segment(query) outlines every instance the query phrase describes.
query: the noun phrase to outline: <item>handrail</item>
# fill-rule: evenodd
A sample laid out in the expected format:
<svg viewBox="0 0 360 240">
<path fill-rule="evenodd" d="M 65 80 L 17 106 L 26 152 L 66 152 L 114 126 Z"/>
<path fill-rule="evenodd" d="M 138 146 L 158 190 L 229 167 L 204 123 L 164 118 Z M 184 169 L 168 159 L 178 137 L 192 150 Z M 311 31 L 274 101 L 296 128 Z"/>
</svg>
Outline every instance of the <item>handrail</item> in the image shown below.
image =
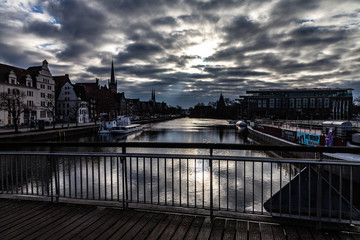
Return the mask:
<svg viewBox="0 0 360 240">
<path fill-rule="evenodd" d="M 189 148 L 212 149 L 241 150 L 277 151 L 307 152 L 326 153 L 347 153 L 360 154 L 360 148 L 340 147 L 330 147 L 318 146 L 314 147 L 310 146 L 296 146 L 274 145 L 260 145 L 238 144 L 216 143 L 193 143 L 173 142 L 169 143 L 165 142 L 4 142 L 0 144 L 0 151 L 4 151 L 3 149 L 15 148 L 18 149 L 24 147 L 38 147 L 40 146 L 53 148 L 60 147 L 58 148 L 67 147 L 114 147 L 137 148 L 141 147 L 152 148 L 169 148 L 178 149 Z"/>
</svg>

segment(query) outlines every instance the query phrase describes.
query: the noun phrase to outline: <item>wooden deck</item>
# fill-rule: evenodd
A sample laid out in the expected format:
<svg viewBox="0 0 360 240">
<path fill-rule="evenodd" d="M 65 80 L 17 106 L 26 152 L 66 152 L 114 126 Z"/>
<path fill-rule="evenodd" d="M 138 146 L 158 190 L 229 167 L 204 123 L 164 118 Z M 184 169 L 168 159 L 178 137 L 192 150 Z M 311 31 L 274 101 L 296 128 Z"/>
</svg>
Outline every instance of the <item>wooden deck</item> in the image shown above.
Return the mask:
<svg viewBox="0 0 360 240">
<path fill-rule="evenodd" d="M 251 221 L 217 218 L 212 225 L 208 217 L 188 215 L 171 214 L 130 210 L 123 211 L 119 209 L 106 208 L 87 205 L 66 204 L 62 203 L 53 204 L 45 202 L 10 200 L 0 199 L 0 239 L 247 239 L 259 239 L 263 240 L 270 239 L 312 239 L 316 240 L 327 239 L 360 239 L 360 234 L 356 233 L 359 229 L 355 227 L 345 229 L 343 226 L 329 230 L 318 230 L 308 227 Z"/>
</svg>

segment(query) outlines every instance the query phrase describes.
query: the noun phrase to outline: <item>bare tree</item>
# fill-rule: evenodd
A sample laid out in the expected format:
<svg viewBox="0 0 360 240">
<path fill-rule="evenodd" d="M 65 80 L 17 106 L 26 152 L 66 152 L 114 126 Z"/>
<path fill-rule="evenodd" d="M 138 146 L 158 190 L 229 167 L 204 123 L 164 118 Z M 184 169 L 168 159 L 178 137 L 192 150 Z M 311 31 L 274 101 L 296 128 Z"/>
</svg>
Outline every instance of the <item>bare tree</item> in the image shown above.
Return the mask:
<svg viewBox="0 0 360 240">
<path fill-rule="evenodd" d="M 18 133 L 18 127 L 20 116 L 25 110 L 29 110 L 30 108 L 24 103 L 25 93 L 17 89 L 13 89 L 12 93 L 1 92 L 0 95 L 0 108 L 3 110 L 8 111 L 9 115 L 13 120 L 14 127 L 15 129 L 15 133 Z"/>
<path fill-rule="evenodd" d="M 76 99 L 70 108 L 69 111 L 69 119 L 75 119 L 76 126 L 78 126 L 78 120 L 80 105 L 81 101 L 82 100 L 78 99 L 77 100 Z"/>
<path fill-rule="evenodd" d="M 47 101 L 45 107 L 46 107 L 46 111 L 51 114 L 52 118 L 53 127 L 55 130 L 55 125 L 56 111 L 56 107 L 54 99 L 49 99 L 51 100 Z"/>
</svg>

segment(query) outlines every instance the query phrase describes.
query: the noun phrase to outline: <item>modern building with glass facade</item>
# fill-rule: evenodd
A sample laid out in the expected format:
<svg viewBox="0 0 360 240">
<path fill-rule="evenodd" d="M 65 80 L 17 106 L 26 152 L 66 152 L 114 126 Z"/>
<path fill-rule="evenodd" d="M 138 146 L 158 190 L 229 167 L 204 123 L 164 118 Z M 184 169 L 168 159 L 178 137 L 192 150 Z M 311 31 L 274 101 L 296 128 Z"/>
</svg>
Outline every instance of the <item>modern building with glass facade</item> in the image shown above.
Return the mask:
<svg viewBox="0 0 360 240">
<path fill-rule="evenodd" d="M 319 119 L 324 120 L 328 119 L 337 120 L 349 120 L 351 117 L 352 103 L 353 99 L 352 94 L 353 89 L 349 88 L 309 88 L 295 89 L 274 89 L 252 90 L 246 91 L 246 94 L 240 96 L 238 100 L 240 107 L 239 113 L 241 117 L 245 119 L 266 118 L 279 119 L 312 120 Z"/>
</svg>

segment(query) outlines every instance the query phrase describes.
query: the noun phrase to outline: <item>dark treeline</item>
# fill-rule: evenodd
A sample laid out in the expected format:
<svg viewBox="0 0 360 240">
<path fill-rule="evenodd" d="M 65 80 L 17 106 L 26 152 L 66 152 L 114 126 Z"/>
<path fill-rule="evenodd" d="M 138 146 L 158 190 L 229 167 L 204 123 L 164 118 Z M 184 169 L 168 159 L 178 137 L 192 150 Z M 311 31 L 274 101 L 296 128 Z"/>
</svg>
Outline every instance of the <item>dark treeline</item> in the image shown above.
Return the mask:
<svg viewBox="0 0 360 240">
<path fill-rule="evenodd" d="M 236 102 L 232 101 L 228 98 L 224 98 L 222 94 L 221 93 L 219 100 L 214 102 L 210 102 L 206 105 L 203 103 L 199 103 L 197 104 L 193 107 L 189 109 L 189 113 L 190 117 L 203 117 L 210 118 L 231 119 L 237 119 L 238 117 L 238 106 Z"/>
</svg>

